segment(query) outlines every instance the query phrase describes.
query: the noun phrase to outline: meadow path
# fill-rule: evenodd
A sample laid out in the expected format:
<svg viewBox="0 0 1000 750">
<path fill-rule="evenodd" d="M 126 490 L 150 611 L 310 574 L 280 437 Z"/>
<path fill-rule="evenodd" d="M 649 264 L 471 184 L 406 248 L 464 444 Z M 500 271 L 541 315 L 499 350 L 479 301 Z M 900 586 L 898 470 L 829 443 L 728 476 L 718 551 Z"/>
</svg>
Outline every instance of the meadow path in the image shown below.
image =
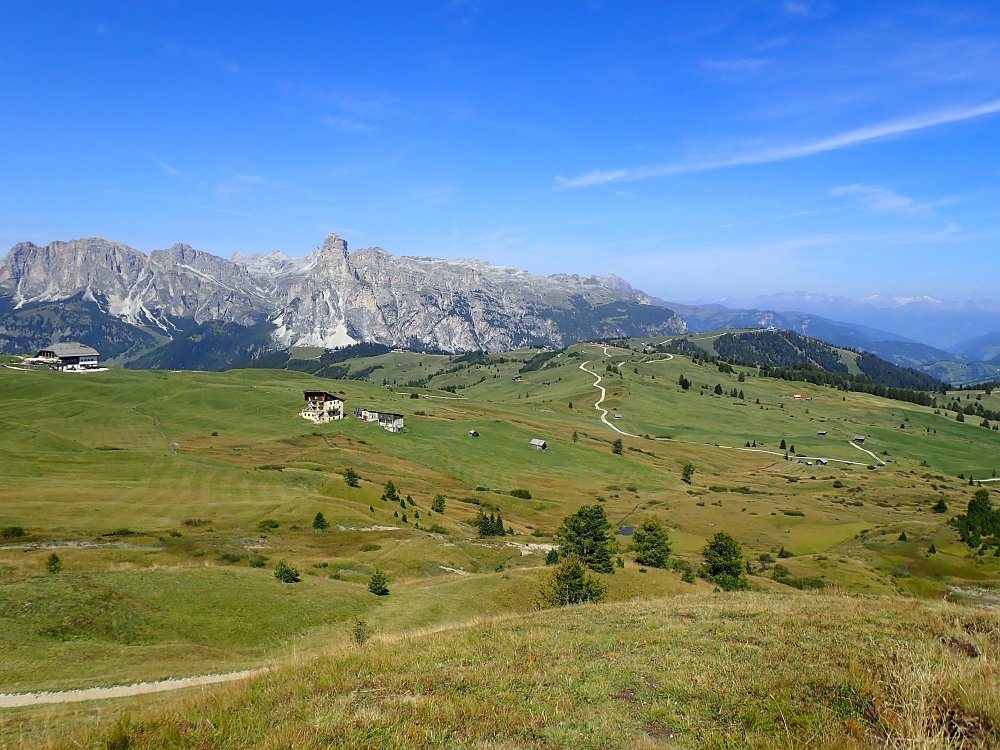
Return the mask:
<svg viewBox="0 0 1000 750">
<path fill-rule="evenodd" d="M 642 436 L 627 432 L 619 428 L 607 419 L 608 411 L 601 406 L 606 397 L 606 388 L 601 385 L 603 378 L 596 372 L 586 368 L 593 360 L 589 360 L 579 365 L 579 369 L 589 374 L 595 378 L 593 386 L 599 390 L 600 395 L 593 407 L 600 412 L 600 419 L 605 425 L 619 434 L 631 437 L 642 437 Z M 715 447 L 725 449 L 764 453 L 784 457 L 785 453 L 761 449 L 716 445 Z M 867 463 L 831 458 L 822 458 L 826 461 L 851 465 L 863 466 Z M 876 455 L 852 442 L 850 444 L 868 454 L 882 466 L 887 465 Z M 701 445 L 687 441 L 668 438 L 655 437 L 651 440 L 670 442 L 677 442 L 694 445 Z M 646 364 L 668 361 L 674 358 L 672 354 L 666 354 L 665 358 L 646 362 Z M 801 457 L 797 460 L 804 461 L 816 461 L 818 457 Z M 607 346 L 603 346 L 604 352 L 607 357 L 611 356 Z M 615 366 L 620 368 L 624 361 L 619 363 Z"/>
<path fill-rule="evenodd" d="M 202 675 L 183 678 L 175 678 L 107 687 L 100 687 L 60 691 L 52 691 L 21 693 L 0 693 L 0 709 L 23 707 L 46 704 L 57 704 L 127 697 L 177 690 L 214 684 L 243 680 L 268 672 L 264 668 L 225 673 Z"/>
</svg>

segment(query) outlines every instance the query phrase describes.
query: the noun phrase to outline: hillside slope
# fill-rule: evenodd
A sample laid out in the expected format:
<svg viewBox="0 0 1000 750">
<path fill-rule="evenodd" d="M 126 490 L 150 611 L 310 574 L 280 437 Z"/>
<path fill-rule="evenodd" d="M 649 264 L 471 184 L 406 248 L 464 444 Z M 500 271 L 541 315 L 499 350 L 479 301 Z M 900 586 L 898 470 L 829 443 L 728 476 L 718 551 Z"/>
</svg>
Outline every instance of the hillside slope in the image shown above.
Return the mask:
<svg viewBox="0 0 1000 750">
<path fill-rule="evenodd" d="M 952 606 L 827 596 L 735 595 L 688 596 L 545 612 L 426 632 L 388 633 L 358 648 L 342 635 L 321 654 L 240 685 L 227 686 L 206 695 L 130 711 L 108 727 L 81 738 L 82 744 L 135 748 L 213 747 L 380 748 L 584 748 L 995 747 L 1000 737 L 1000 699 L 997 694 L 1000 618 Z M 77 747 L 75 738 L 54 742 L 53 747 Z"/>
</svg>

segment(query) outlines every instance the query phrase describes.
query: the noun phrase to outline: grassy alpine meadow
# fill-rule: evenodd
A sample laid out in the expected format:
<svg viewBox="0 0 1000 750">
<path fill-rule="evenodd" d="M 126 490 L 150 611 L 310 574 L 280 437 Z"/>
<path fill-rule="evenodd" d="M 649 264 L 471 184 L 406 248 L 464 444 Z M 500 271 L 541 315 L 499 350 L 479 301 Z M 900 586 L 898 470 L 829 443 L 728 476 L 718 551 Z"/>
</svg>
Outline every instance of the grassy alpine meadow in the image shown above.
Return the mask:
<svg viewBox="0 0 1000 750">
<path fill-rule="evenodd" d="M 239 370 L 222 373 L 111 370 L 83 375 L 0 368 L 0 692 L 83 688 L 272 665 L 277 671 L 247 687 L 219 686 L 218 708 L 254 701 L 248 725 L 211 719 L 234 735 L 191 735 L 184 717 L 201 699 L 156 697 L 128 700 L 134 711 L 116 727 L 139 746 L 221 746 L 345 746 L 367 737 L 372 746 L 759 746 L 852 746 L 876 744 L 895 734 L 882 703 L 903 694 L 879 689 L 899 653 L 908 675 L 950 652 L 934 639 L 965 618 L 994 624 L 970 634 L 982 654 L 936 686 L 952 697 L 979 689 L 980 671 L 995 664 L 995 611 L 1000 560 L 991 547 L 969 548 L 948 523 L 1000 470 L 1000 433 L 945 410 L 760 376 L 754 367 L 723 373 L 713 364 L 644 352 L 639 340 L 624 348 L 584 342 L 559 352 L 531 350 L 467 358 L 399 352 L 342 363 L 371 380 L 328 380 L 289 370 Z M 589 503 L 602 506 L 619 535 L 616 573 L 600 575 L 609 604 L 537 615 L 538 593 L 551 573 L 545 562 L 563 518 Z M 2 737 L 14 744 L 49 727 L 90 726 L 85 743 L 102 744 L 115 702 L 94 707 L 34 707 L 0 713 Z M 682 581 L 685 567 L 697 568 L 706 539 L 723 530 L 739 540 L 753 594 L 716 595 L 705 581 Z M 629 534 L 648 516 L 667 524 L 676 568 L 661 570 L 636 564 Z M 807 687 L 822 677 L 808 659 L 844 647 L 836 678 L 865 692 L 877 708 L 842 716 L 842 693 Z M 297 681 L 336 692 L 347 675 L 393 671 L 390 689 L 370 695 L 363 686 L 316 705 L 288 699 Z M 347 419 L 317 426 L 298 417 L 305 389 L 326 389 L 346 399 Z M 488 658 L 496 652 L 499 671 L 479 668 L 477 680 L 495 679 L 496 696 L 538 696 L 499 711 L 487 683 L 468 685 L 452 673 L 455 660 Z M 685 643 L 745 696 L 712 698 L 679 644 Z M 395 435 L 352 417 L 357 405 L 405 414 L 406 431 Z M 465 720 L 481 714 L 511 718 L 493 745 Z M 725 642 L 729 618 L 767 628 L 739 646 Z M 506 535 L 481 538 L 471 523 L 480 511 L 501 516 Z M 516 673 L 517 654 L 537 647 L 539 675 Z M 360 619 L 378 636 L 361 650 L 347 636 Z M 894 612 L 923 623 L 910 638 L 902 625 L 879 631 Z M 389 596 L 373 596 L 367 585 L 376 568 L 388 576 Z M 442 680 L 441 692 L 414 682 L 421 662 Z M 969 713 L 996 722 L 995 705 L 976 698 Z M 273 574 L 280 560 L 297 571 L 299 583 L 281 583 Z M 930 727 L 958 748 L 957 731 L 927 718 Z M 600 395 L 592 372 L 601 378 L 608 424 L 593 407 Z M 843 611 L 826 627 L 807 611 Z M 846 657 L 851 637 L 865 649 L 855 663 Z M 797 628 L 813 638 L 796 653 Z M 740 648 L 746 664 L 722 663 Z M 385 499 L 388 481 L 398 489 L 399 501 Z M 725 648 L 710 656 L 713 638 Z"/>
<path fill-rule="evenodd" d="M 378 630 L 361 646 L 342 635 L 318 651 L 292 660 L 268 674 L 211 691 L 116 705 L 47 707 L 46 726 L 21 731 L 19 741 L 39 747 L 220 748 L 266 747 L 499 748 L 605 748 L 996 747 L 1000 717 L 997 663 L 1000 623 L 996 615 L 944 603 L 913 604 L 897 598 L 855 598 L 809 594 L 748 593 L 744 594 L 692 594 L 496 617 L 399 634 Z M 9 730 L 19 723 L 17 716 L 5 718 Z"/>
</svg>

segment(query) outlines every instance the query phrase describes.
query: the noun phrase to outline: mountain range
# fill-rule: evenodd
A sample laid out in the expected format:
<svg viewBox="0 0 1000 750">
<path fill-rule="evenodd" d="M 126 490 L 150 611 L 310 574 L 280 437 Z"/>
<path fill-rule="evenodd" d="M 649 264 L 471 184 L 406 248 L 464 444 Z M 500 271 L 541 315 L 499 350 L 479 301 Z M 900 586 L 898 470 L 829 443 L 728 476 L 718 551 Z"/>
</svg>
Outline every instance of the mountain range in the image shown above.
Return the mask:
<svg viewBox="0 0 1000 750">
<path fill-rule="evenodd" d="M 219 369 L 295 346 L 335 349 L 363 342 L 426 351 L 501 351 L 530 346 L 562 346 L 577 340 L 629 336 L 658 336 L 727 328 L 777 327 L 841 346 L 871 352 L 891 362 L 958 384 L 1000 377 L 1000 304 L 949 305 L 930 298 L 846 300 L 819 295 L 791 294 L 745 300 L 746 306 L 677 304 L 638 291 L 619 276 L 539 275 L 478 261 L 397 256 L 377 247 L 349 251 L 344 239 L 333 233 L 309 255 L 295 258 L 279 252 L 222 258 L 181 243 L 148 254 L 99 237 L 39 245 L 27 242 L 15 245 L 0 262 L 0 352 L 32 352 L 56 340 L 76 339 L 98 348 L 104 356 L 130 366 Z M 946 349 L 930 342 L 956 341 Z"/>
<path fill-rule="evenodd" d="M 111 356 L 130 356 L 171 340 L 199 335 L 198 328 L 225 325 L 261 332 L 273 348 L 304 347 L 338 348 L 364 341 L 415 349 L 449 351 L 499 351 L 539 345 L 559 346 L 585 338 L 685 333 L 686 322 L 616 276 L 536 275 L 472 260 L 448 260 L 395 256 L 377 247 L 349 252 L 345 241 L 334 233 L 306 258 L 293 258 L 277 253 L 226 260 L 181 243 L 146 255 L 127 246 L 95 237 L 46 245 L 16 244 L 0 264 L 0 349 L 30 351 L 59 338 L 77 338 Z M 61 312 L 73 311 L 67 321 Z"/>
</svg>

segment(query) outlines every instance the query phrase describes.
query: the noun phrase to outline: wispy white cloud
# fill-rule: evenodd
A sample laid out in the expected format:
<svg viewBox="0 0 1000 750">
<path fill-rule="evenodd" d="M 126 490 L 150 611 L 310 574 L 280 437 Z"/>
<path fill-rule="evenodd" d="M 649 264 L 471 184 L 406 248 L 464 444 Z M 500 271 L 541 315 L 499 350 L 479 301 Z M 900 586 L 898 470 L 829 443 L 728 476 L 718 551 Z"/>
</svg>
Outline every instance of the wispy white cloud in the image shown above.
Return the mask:
<svg viewBox="0 0 1000 750">
<path fill-rule="evenodd" d="M 219 212 L 241 217 L 248 218 L 255 218 L 252 214 L 232 209 L 225 208 L 221 207 L 213 207 L 214 210 Z"/>
<path fill-rule="evenodd" d="M 331 127 L 345 132 L 356 133 L 368 133 L 376 130 L 376 126 L 367 122 L 351 118 L 335 116 L 328 116 L 324 118 L 324 123 Z"/>
<path fill-rule="evenodd" d="M 737 58 L 709 59 L 702 62 L 702 67 L 711 73 L 727 78 L 740 77 L 756 74 L 771 63 L 771 59 L 759 57 L 740 57 Z"/>
<path fill-rule="evenodd" d="M 818 2 L 815 0 L 786 0 L 782 7 L 783 12 L 788 15 L 800 18 L 818 18 L 826 15 L 832 10 L 832 6 L 826 2 Z"/>
<path fill-rule="evenodd" d="M 157 164 L 163 169 L 166 174 L 172 177 L 177 176 L 180 172 L 180 170 L 166 163 L 161 160 L 157 160 Z"/>
<path fill-rule="evenodd" d="M 856 198 L 863 205 L 870 210 L 880 213 L 902 214 L 909 215 L 930 213 L 930 206 L 919 203 L 911 197 L 899 193 L 889 188 L 861 183 L 856 183 L 835 187 L 830 191 L 830 195 L 838 197 L 847 196 Z"/>
<path fill-rule="evenodd" d="M 796 145 L 778 146 L 731 156 L 708 158 L 693 161 L 607 170 L 595 170 L 572 178 L 556 177 L 556 182 L 565 187 L 579 188 L 612 183 L 626 182 L 741 166 L 787 161 L 883 140 L 927 129 L 974 119 L 1000 113 L 1000 98 L 976 106 L 936 111 L 882 122 L 843 132 L 818 140 Z"/>
</svg>

